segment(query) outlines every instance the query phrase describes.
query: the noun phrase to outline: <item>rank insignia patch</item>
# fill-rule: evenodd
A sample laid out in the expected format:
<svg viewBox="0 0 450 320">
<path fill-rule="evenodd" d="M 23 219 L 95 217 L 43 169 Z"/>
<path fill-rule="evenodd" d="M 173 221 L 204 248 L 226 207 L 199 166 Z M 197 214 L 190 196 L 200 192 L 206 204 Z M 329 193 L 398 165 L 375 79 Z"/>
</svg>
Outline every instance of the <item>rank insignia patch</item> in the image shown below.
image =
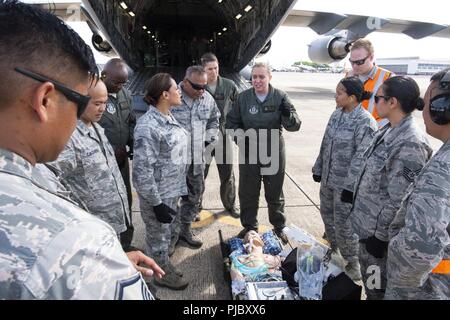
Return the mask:
<svg viewBox="0 0 450 320">
<path fill-rule="evenodd" d="M 405 166 L 403 170 L 403 175 L 406 180 L 410 182 L 414 182 L 415 177 L 420 173 L 422 169 L 414 170 L 412 170 Z"/>
</svg>

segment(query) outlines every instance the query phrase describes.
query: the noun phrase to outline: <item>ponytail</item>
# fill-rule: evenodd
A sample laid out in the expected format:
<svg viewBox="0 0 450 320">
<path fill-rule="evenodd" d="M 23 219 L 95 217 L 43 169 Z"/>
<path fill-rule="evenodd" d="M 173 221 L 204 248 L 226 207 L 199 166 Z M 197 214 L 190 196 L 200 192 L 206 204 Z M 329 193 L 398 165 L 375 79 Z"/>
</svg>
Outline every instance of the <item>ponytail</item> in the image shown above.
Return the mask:
<svg viewBox="0 0 450 320">
<path fill-rule="evenodd" d="M 416 103 L 416 109 L 420 111 L 422 111 L 425 105 L 423 98 L 419 97 L 418 96 Z"/>
<path fill-rule="evenodd" d="M 361 96 L 361 101 L 357 101 L 360 102 L 366 100 L 367 100 L 371 99 L 372 95 L 372 92 L 368 91 L 363 91 L 362 95 Z"/>
<path fill-rule="evenodd" d="M 415 109 L 422 110 L 424 106 L 424 102 L 420 95 L 420 90 L 418 85 L 416 81 L 409 77 L 405 76 L 395 76 L 386 80 L 382 85 L 383 91 L 385 95 L 391 97 L 395 97 L 398 101 L 401 107 L 402 111 L 406 114 L 412 113 Z"/>
<path fill-rule="evenodd" d="M 372 94 L 371 92 L 368 92 L 364 90 L 364 86 L 362 82 L 359 78 L 355 76 L 351 76 L 343 79 L 340 82 L 345 88 L 347 95 L 350 96 L 352 95 L 356 97 L 358 103 L 360 103 L 364 100 L 367 100 L 371 98 Z"/>
</svg>

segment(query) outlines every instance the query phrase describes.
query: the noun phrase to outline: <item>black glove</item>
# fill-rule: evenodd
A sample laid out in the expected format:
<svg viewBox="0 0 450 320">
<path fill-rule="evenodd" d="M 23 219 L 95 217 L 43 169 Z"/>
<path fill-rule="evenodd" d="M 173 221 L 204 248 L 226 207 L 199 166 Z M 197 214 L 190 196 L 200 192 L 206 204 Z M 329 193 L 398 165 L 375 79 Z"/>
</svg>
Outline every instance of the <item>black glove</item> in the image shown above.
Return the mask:
<svg viewBox="0 0 450 320">
<path fill-rule="evenodd" d="M 133 154 L 134 156 L 133 151 L 132 152 L 131 150 L 127 152 L 128 158 L 131 160 L 133 160 Z"/>
<path fill-rule="evenodd" d="M 168 223 L 172 222 L 173 218 L 172 215 L 176 215 L 176 212 L 168 206 L 163 203 L 160 203 L 162 204 L 153 207 L 154 212 L 157 219 L 160 223 Z"/>
<path fill-rule="evenodd" d="M 314 175 L 312 176 L 314 181 L 320 183 L 321 181 L 321 176 L 320 175 L 316 175 L 312 174 Z"/>
<path fill-rule="evenodd" d="M 341 194 L 341 202 L 353 204 L 353 192 L 352 192 L 348 190 L 344 189 Z"/>
<path fill-rule="evenodd" d="M 283 98 L 281 105 L 279 106 L 279 110 L 283 116 L 288 117 L 290 117 L 291 114 L 294 109 L 292 104 L 291 104 L 284 99 Z"/>
<path fill-rule="evenodd" d="M 386 255 L 388 246 L 388 242 L 380 240 L 374 236 L 372 236 L 367 239 L 365 243 L 367 252 L 373 256 L 380 259 L 384 257 Z"/>
</svg>

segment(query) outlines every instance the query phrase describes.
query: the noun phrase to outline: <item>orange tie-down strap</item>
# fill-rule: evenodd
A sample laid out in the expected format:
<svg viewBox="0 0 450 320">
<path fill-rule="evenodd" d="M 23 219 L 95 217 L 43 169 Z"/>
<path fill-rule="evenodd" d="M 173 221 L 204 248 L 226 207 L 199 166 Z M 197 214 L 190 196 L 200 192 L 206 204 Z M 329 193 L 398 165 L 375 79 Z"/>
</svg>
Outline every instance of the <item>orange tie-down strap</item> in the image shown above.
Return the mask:
<svg viewBox="0 0 450 320">
<path fill-rule="evenodd" d="M 450 275 L 450 260 L 442 260 L 432 271 L 432 273 L 439 274 L 443 274 Z"/>
</svg>

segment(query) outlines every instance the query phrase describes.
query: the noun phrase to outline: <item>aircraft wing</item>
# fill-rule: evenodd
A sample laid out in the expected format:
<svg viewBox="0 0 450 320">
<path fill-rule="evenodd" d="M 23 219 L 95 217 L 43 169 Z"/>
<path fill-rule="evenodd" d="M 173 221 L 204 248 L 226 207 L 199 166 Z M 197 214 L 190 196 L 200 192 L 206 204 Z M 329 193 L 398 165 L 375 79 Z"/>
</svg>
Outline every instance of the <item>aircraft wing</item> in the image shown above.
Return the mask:
<svg viewBox="0 0 450 320">
<path fill-rule="evenodd" d="M 335 30 L 347 30 L 361 37 L 365 37 L 369 33 L 374 32 L 403 33 L 415 39 L 420 39 L 429 36 L 450 38 L 450 26 L 426 22 L 374 17 L 360 15 L 346 14 L 339 14 L 327 12 L 310 11 L 302 10 L 292 10 L 284 22 L 282 26 L 305 27 L 309 27 L 321 35 L 335 32 Z"/>
</svg>

